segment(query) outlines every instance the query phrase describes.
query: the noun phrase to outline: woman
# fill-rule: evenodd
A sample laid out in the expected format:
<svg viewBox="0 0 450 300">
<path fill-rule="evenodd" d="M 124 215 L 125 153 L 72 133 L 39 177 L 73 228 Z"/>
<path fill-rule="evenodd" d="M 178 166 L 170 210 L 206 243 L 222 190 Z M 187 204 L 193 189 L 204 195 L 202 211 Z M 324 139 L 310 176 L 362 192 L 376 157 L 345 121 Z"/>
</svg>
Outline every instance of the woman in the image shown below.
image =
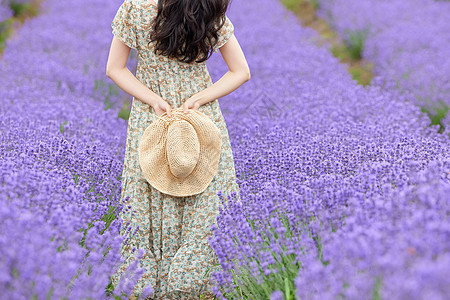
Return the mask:
<svg viewBox="0 0 450 300">
<path fill-rule="evenodd" d="M 106 73 L 121 89 L 134 97 L 128 124 L 125 158 L 123 171 L 121 201 L 127 206 L 131 206 L 131 211 L 120 213 L 124 223 L 130 222 L 132 229 L 128 234 L 129 243 L 123 245 L 122 254 L 125 261 L 113 279 L 113 284 L 117 283 L 120 275 L 136 257 L 134 249 L 143 248 L 147 253 L 138 261 L 146 271 L 132 293 L 137 296 L 150 286 L 154 289 L 151 299 L 199 299 L 200 295 L 212 298 L 210 274 L 217 270 L 218 260 L 207 239 L 211 234 L 210 226 L 215 222 L 220 203 L 219 189 L 225 196 L 234 191 L 239 198 L 232 152 L 225 122 L 217 99 L 230 93 L 250 79 L 250 72 L 244 54 L 234 34 L 234 27 L 226 13 L 230 0 L 160 0 L 159 4 L 151 0 L 125 0 L 118 10 L 112 24 L 114 37 L 111 44 Z M 189 113 L 189 109 L 199 110 L 211 118 L 220 130 L 222 139 L 222 146 L 217 173 L 205 192 L 187 197 L 173 197 L 160 192 L 147 183 L 139 166 L 137 148 L 145 128 L 165 112 L 171 117 L 171 108 L 182 108 L 184 113 Z M 229 68 L 228 72 L 213 84 L 205 63 L 212 53 L 219 50 Z M 127 69 L 126 64 L 131 48 L 136 49 L 139 57 L 136 77 Z"/>
</svg>

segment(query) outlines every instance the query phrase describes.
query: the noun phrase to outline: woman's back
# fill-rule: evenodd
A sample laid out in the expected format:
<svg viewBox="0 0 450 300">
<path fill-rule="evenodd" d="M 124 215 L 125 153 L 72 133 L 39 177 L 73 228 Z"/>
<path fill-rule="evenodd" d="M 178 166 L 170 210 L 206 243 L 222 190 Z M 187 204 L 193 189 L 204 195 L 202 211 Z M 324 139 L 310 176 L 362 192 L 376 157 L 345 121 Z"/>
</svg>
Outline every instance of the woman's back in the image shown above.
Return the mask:
<svg viewBox="0 0 450 300">
<path fill-rule="evenodd" d="M 146 270 L 143 278 L 135 288 L 135 293 L 140 293 L 151 285 L 154 289 L 154 299 L 198 299 L 201 294 L 213 296 L 209 284 L 209 276 L 203 277 L 208 269 L 218 264 L 217 257 L 208 243 L 211 225 L 215 223 L 221 202 L 217 194 L 220 189 L 224 195 L 234 192 L 238 193 L 233 156 L 227 128 L 217 99 L 201 105 L 198 110 L 209 116 L 220 130 L 222 141 L 222 147 L 217 173 L 206 190 L 198 195 L 183 197 L 175 197 L 162 193 L 150 185 L 145 179 L 138 162 L 138 145 L 144 130 L 157 119 L 157 114 L 152 106 L 134 97 L 129 119 L 122 182 L 122 201 L 129 198 L 125 204 L 130 205 L 135 214 L 123 213 L 121 217 L 125 223 L 129 221 L 135 230 L 139 225 L 137 233 L 131 237 L 131 247 L 123 246 L 125 262 L 120 268 L 118 275 L 136 258 L 130 249 L 144 248 L 148 253 L 139 261 Z M 152 23 L 158 12 L 156 3 L 151 0 L 125 0 L 119 9 L 112 23 L 113 35 L 124 43 L 138 52 L 138 65 L 135 77 L 150 90 L 158 95 L 174 108 L 181 107 L 185 101 L 213 84 L 205 63 L 185 63 L 178 60 L 154 53 L 154 43 L 149 43 L 149 39 Z M 226 22 L 219 32 L 219 40 L 214 51 L 226 43 L 233 34 L 234 26 L 226 16 Z M 114 277 L 114 285 L 120 278 Z"/>
<path fill-rule="evenodd" d="M 154 53 L 154 43 L 149 43 L 149 35 L 152 28 L 152 23 L 157 13 L 157 7 L 152 0 L 125 0 L 119 9 L 112 23 L 113 34 L 131 48 L 136 49 L 138 53 L 138 63 L 136 77 L 144 84 L 155 92 L 159 91 L 161 97 L 167 101 L 173 108 L 180 107 L 185 99 L 205 88 L 213 84 L 205 63 L 184 63 L 172 58 L 160 55 Z M 223 27 L 220 29 L 218 42 L 213 51 L 217 52 L 218 48 L 225 44 L 234 32 L 234 27 L 227 15 L 226 21 Z M 199 110 L 206 113 L 212 111 L 207 106 L 218 105 L 218 101 L 211 101 L 206 106 L 202 105 Z"/>
</svg>

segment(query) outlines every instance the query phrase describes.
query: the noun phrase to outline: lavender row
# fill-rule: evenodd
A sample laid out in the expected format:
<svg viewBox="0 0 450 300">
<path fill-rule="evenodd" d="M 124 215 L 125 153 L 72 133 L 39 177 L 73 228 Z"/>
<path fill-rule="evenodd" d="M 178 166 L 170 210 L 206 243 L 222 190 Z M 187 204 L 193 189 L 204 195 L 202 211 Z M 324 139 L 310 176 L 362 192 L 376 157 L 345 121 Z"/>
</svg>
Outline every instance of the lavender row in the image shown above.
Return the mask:
<svg viewBox="0 0 450 300">
<path fill-rule="evenodd" d="M 0 112 L 0 154 L 0 191 L 1 211 L 0 224 L 2 257 L 0 261 L 2 298 L 13 299 L 63 299 L 106 299 L 106 291 L 115 267 L 120 263 L 120 246 L 123 239 L 118 232 L 125 227 L 116 216 L 123 208 L 119 202 L 126 131 L 126 121 L 117 118 L 119 106 L 125 96 L 111 88 L 115 86 L 105 75 L 106 61 L 111 39 L 110 23 L 121 1 L 56 1 L 50 0 L 43 3 L 41 16 L 27 20 L 16 36 L 8 40 L 0 66 L 1 97 Z M 128 293 L 143 271 L 135 264 L 130 270 L 130 282 L 122 281 L 117 289 Z"/>
<path fill-rule="evenodd" d="M 450 34 L 448 29 L 450 25 L 448 16 L 450 12 L 450 3 L 446 1 L 422 0 L 405 1 L 401 0 L 387 1 L 364 0 L 360 1 L 350 0 L 319 0 L 319 15 L 332 25 L 348 44 L 362 42 L 362 56 L 375 63 L 375 72 L 377 76 L 374 83 L 411 94 L 408 100 L 429 110 L 432 115 L 437 114 L 433 109 L 443 110 L 445 115 L 450 105 L 450 65 L 448 57 L 450 56 Z M 450 125 L 450 121 L 443 124 Z"/>
<path fill-rule="evenodd" d="M 249 1 L 234 2 L 229 14 L 252 71 L 252 79 L 221 102 L 231 136 L 240 190 L 240 201 L 228 201 L 228 205 L 220 214 L 210 243 L 218 255 L 221 266 L 213 275 L 217 295 L 222 299 L 287 299 L 294 296 L 300 299 L 372 299 L 373 295 L 385 299 L 444 299 L 449 292 L 448 278 L 450 242 L 448 213 L 449 209 L 448 196 L 450 188 L 450 142 L 448 137 L 437 133 L 437 126 L 428 127 L 429 119 L 407 96 L 374 86 L 363 87 L 356 84 L 344 68 L 332 55 L 330 49 L 315 46 L 318 34 L 300 26 L 294 15 L 286 10 L 276 1 Z"/>
</svg>

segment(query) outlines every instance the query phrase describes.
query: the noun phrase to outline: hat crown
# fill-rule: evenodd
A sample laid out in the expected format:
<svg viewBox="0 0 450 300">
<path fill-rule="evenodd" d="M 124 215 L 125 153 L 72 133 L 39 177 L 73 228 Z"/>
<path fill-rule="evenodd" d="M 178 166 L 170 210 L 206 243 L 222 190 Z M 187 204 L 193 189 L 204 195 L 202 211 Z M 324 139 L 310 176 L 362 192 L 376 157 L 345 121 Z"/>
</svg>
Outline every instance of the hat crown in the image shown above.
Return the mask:
<svg viewBox="0 0 450 300">
<path fill-rule="evenodd" d="M 172 122 L 168 129 L 167 133 L 166 148 L 166 153 L 170 171 L 176 178 L 185 178 L 190 174 L 191 174 L 198 162 L 200 153 L 200 143 L 196 132 L 193 126 L 188 122 L 184 120 L 177 120 Z"/>
<path fill-rule="evenodd" d="M 140 140 L 138 149 L 139 161 L 145 179 L 156 189 L 163 193 L 176 197 L 181 197 L 199 194 L 207 189 L 217 172 L 221 153 L 222 137 L 219 129 L 212 120 L 213 116 L 209 116 L 198 110 L 188 109 L 189 113 L 185 114 L 181 107 L 172 109 L 173 116 L 169 118 L 165 112 L 146 128 Z"/>
</svg>

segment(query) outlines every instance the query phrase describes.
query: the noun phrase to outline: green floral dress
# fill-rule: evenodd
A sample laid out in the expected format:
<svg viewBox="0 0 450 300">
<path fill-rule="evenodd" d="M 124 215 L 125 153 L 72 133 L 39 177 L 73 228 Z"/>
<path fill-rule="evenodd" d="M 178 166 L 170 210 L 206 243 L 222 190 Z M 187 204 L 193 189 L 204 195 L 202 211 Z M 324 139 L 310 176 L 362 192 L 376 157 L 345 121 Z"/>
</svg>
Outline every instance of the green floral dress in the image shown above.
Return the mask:
<svg viewBox="0 0 450 300">
<path fill-rule="evenodd" d="M 222 147 L 217 174 L 204 192 L 193 196 L 183 197 L 175 197 L 159 192 L 146 181 L 139 165 L 137 152 L 139 141 L 144 131 L 157 117 L 152 107 L 134 97 L 128 123 L 126 147 L 123 172 L 121 202 L 132 209 L 120 213 L 124 223 L 130 222 L 133 230 L 121 233 L 129 239 L 128 245 L 122 244 L 122 255 L 125 260 L 111 280 L 115 286 L 125 269 L 136 259 L 137 249 L 142 248 L 147 252 L 139 261 L 141 267 L 145 268 L 146 272 L 134 289 L 134 295 L 140 295 L 150 284 L 154 290 L 152 299 L 199 299 L 200 295 L 211 297 L 212 272 L 219 270 L 217 256 L 209 244 L 208 237 L 212 235 L 211 226 L 215 222 L 221 202 L 217 193 L 221 190 L 224 196 L 235 191 L 239 200 L 239 188 L 237 184 L 233 157 L 227 127 L 217 99 L 202 106 L 198 110 L 209 116 L 221 131 Z M 131 48 L 136 49 L 138 54 L 137 79 L 168 102 L 172 108 L 180 107 L 184 101 L 192 95 L 213 84 L 205 63 L 184 63 L 153 53 L 153 43 L 147 43 L 152 20 L 157 16 L 157 5 L 147 0 L 125 0 L 118 10 L 112 24 L 113 34 Z M 220 29 L 218 45 L 213 49 L 214 53 L 233 35 L 234 27 L 226 15 L 226 24 Z"/>
</svg>

